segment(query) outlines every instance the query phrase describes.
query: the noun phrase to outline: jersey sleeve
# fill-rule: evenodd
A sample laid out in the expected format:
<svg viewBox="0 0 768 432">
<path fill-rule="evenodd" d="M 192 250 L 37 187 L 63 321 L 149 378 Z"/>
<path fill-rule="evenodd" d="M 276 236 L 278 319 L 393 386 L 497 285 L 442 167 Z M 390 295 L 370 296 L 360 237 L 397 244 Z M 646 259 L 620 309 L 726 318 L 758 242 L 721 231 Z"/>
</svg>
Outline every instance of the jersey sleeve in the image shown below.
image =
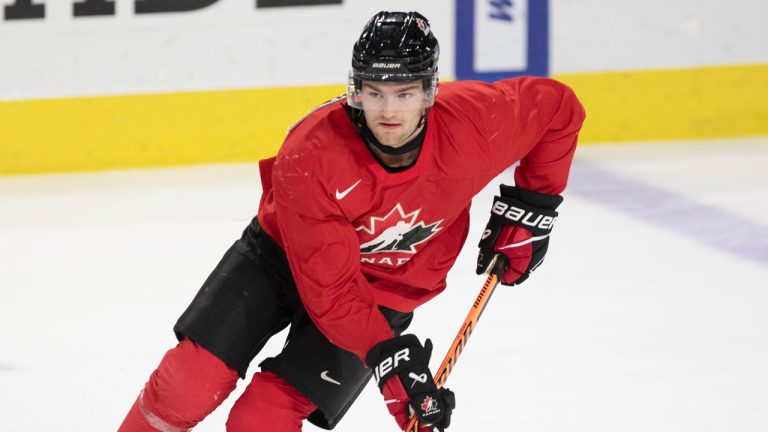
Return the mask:
<svg viewBox="0 0 768 432">
<path fill-rule="evenodd" d="M 302 160 L 295 163 L 291 160 L 294 156 L 277 158 L 273 173 L 273 187 L 279 230 L 300 297 L 311 319 L 321 332 L 334 344 L 357 355 L 364 361 L 367 351 L 377 343 L 395 335 L 374 300 L 371 288 L 360 269 L 359 241 L 351 223 L 344 218 L 330 194 L 324 188 L 315 169 L 311 170 L 301 168 Z"/>
<path fill-rule="evenodd" d="M 520 164 L 515 173 L 515 181 L 518 186 L 543 193 L 560 194 L 565 188 L 572 159 L 575 151 L 578 135 L 585 117 L 584 109 L 572 90 L 558 81 L 546 78 L 520 77 L 497 81 L 493 83 L 476 85 L 473 91 L 468 92 L 474 100 L 468 102 L 466 106 L 475 105 L 474 109 L 464 110 L 474 131 L 479 131 L 489 154 L 501 155 L 493 159 L 498 165 L 494 171 L 500 172 L 519 160 Z"/>
<path fill-rule="evenodd" d="M 554 80 L 541 78 L 520 82 L 521 109 L 525 118 L 533 120 L 535 134 L 520 142 L 524 154 L 515 173 L 515 184 L 523 188 L 549 194 L 559 194 L 565 189 L 571 164 L 576 147 L 578 135 L 585 118 L 585 111 L 572 90 L 565 85 Z"/>
</svg>

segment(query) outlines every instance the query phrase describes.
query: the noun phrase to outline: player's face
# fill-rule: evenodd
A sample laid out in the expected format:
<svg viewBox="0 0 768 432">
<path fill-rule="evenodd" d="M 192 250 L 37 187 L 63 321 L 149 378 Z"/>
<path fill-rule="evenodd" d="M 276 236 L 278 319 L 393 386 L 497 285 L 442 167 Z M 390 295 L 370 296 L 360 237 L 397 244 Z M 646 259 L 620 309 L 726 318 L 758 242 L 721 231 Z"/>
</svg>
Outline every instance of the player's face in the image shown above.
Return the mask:
<svg viewBox="0 0 768 432">
<path fill-rule="evenodd" d="M 399 82 L 363 81 L 361 95 L 364 115 L 369 128 L 380 143 L 393 147 L 399 147 L 407 143 L 419 131 L 418 127 L 424 111 L 426 95 L 421 81 Z"/>
</svg>

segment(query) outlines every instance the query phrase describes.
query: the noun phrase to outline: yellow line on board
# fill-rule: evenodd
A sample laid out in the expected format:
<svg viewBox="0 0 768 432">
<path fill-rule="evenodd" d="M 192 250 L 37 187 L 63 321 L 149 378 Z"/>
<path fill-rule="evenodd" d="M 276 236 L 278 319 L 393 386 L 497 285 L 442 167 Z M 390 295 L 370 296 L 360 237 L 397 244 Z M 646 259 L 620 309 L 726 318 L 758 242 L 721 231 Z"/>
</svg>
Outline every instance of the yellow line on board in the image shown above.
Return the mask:
<svg viewBox="0 0 768 432">
<path fill-rule="evenodd" d="M 287 128 L 318 104 L 346 91 L 342 85 L 325 86 L 201 92 L 176 94 L 159 94 L 0 102 L 0 175 L 95 170 L 116 168 L 182 165 L 217 162 L 254 161 L 274 154 L 287 132 Z"/>
<path fill-rule="evenodd" d="M 768 135 L 768 64 L 747 65 L 580 74 L 565 74 L 553 76 L 572 87 L 584 104 L 587 112 L 587 119 L 580 137 L 580 142 L 610 142 L 687 139 Z"/>
<path fill-rule="evenodd" d="M 284 138 L 287 128 L 315 106 L 343 92 L 342 85 L 319 86 L 165 94 L 114 96 L 0 102 L 0 175 L 97 170 L 116 168 L 185 165 L 202 163 L 254 161 L 274 154 Z M 583 143 L 686 139 L 768 135 L 768 64 L 665 70 L 564 74 L 553 77 L 571 85 L 585 105 L 588 117 L 580 138 Z"/>
</svg>

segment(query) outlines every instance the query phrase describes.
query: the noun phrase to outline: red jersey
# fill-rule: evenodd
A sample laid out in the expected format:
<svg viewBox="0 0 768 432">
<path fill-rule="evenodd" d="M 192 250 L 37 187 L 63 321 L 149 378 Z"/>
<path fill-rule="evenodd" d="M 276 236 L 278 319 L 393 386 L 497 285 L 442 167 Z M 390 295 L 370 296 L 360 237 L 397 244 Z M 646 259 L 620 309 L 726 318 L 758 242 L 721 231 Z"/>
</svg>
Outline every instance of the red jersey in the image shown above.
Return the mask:
<svg viewBox="0 0 768 432">
<path fill-rule="evenodd" d="M 492 179 L 519 160 L 514 179 L 519 187 L 550 194 L 559 194 L 564 190 L 584 111 L 573 92 L 561 83 L 545 78 L 522 77 L 490 83 L 465 81 L 441 84 L 435 104 L 428 112 L 426 134 L 416 163 L 403 171 L 389 172 L 378 163 L 348 117 L 342 101 L 315 110 L 289 133 L 275 159 L 261 163 L 264 191 L 258 217 L 261 225 L 285 250 L 301 298 L 310 317 L 322 333 L 335 344 L 358 355 L 362 360 L 373 345 L 394 336 L 378 305 L 407 313 L 445 290 L 447 275 L 468 236 L 470 202 Z"/>
</svg>

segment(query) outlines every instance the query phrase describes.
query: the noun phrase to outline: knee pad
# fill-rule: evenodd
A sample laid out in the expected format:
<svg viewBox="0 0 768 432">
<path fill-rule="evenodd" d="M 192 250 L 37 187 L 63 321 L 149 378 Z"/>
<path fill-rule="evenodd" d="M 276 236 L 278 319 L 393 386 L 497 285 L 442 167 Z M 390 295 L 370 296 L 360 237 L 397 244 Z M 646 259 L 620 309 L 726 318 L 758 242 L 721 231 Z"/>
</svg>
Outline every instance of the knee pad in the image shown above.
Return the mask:
<svg viewBox="0 0 768 432">
<path fill-rule="evenodd" d="M 161 431 L 173 431 L 190 429 L 202 420 L 224 401 L 235 387 L 238 377 L 237 372 L 227 367 L 225 363 L 203 348 L 188 339 L 185 339 L 166 353 L 157 369 L 153 372 L 142 393 L 138 402 L 139 408 L 148 422 Z"/>
<path fill-rule="evenodd" d="M 276 432 L 297 432 L 301 430 L 302 422 L 316 409 L 315 405 L 295 388 L 271 372 L 255 373 L 251 382 L 231 410 L 227 423 L 227 432 L 265 431 Z"/>
</svg>

